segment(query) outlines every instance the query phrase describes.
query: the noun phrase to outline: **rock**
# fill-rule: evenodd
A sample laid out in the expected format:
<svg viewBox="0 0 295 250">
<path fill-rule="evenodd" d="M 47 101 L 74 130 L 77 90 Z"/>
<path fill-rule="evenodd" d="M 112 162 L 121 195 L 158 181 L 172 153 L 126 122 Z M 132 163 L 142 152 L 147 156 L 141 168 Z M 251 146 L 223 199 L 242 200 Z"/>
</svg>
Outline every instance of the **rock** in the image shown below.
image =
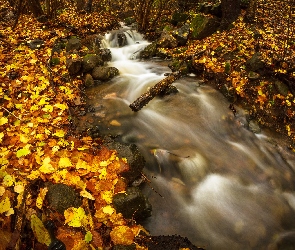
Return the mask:
<svg viewBox="0 0 295 250">
<path fill-rule="evenodd" d="M 177 23 L 183 23 L 187 21 L 189 17 L 190 16 L 186 13 L 182 13 L 177 11 L 178 12 L 175 12 L 173 13 L 171 21 L 170 21 L 172 25 L 176 26 L 177 25 L 179 24 Z"/>
<path fill-rule="evenodd" d="M 82 203 L 80 199 L 78 194 L 76 193 L 74 189 L 64 184 L 60 183 L 56 184 L 52 184 L 49 186 L 48 191 L 46 195 L 46 200 L 47 198 L 50 207 L 60 213 L 63 214 L 65 210 L 71 207 L 75 207 L 77 208 L 82 205 Z"/>
<path fill-rule="evenodd" d="M 188 41 L 188 36 L 190 32 L 190 25 L 188 24 L 186 24 L 184 25 L 180 28 L 177 30 L 172 32 L 172 35 L 176 38 L 178 46 L 182 46 L 186 45 L 187 39 Z"/>
<path fill-rule="evenodd" d="M 36 40 L 32 40 L 28 42 L 28 46 L 32 49 L 39 49 L 43 47 L 44 47 L 44 41 L 39 39 L 34 39 Z"/>
<path fill-rule="evenodd" d="M 85 85 L 87 88 L 92 87 L 95 85 L 93 77 L 89 74 L 86 74 L 85 79 Z"/>
<path fill-rule="evenodd" d="M 185 75 L 191 72 L 192 71 L 191 66 L 191 61 L 185 60 L 187 61 L 180 61 L 179 59 L 175 59 L 170 63 L 169 63 L 168 67 L 173 71 L 171 72 L 175 72 L 177 71 L 181 72 L 182 75 Z"/>
<path fill-rule="evenodd" d="M 280 81 L 275 81 L 274 84 L 276 89 L 281 95 L 286 96 L 288 95 L 289 89 L 287 85 Z"/>
<path fill-rule="evenodd" d="M 127 219 L 143 220 L 151 216 L 152 207 L 148 200 L 142 193 L 138 187 L 128 187 L 125 193 L 119 193 L 113 196 L 113 201 L 114 209 L 115 207 L 117 213 L 122 213 L 123 217 Z"/>
<path fill-rule="evenodd" d="M 118 75 L 119 75 L 119 70 L 116 68 L 115 67 L 99 66 L 100 67 L 95 67 L 92 72 L 92 77 L 96 80 L 107 81 Z"/>
<path fill-rule="evenodd" d="M 139 58 L 144 59 L 152 58 L 153 57 L 157 55 L 157 43 L 155 42 L 153 42 L 147 46 L 144 50 L 140 51 L 139 56 Z"/>
<path fill-rule="evenodd" d="M 173 48 L 177 47 L 178 42 L 177 41 L 173 36 L 172 34 L 165 31 L 163 32 L 162 32 L 161 36 L 158 41 L 157 43 L 159 47 L 166 48 Z"/>
<path fill-rule="evenodd" d="M 246 62 L 246 70 L 250 71 L 254 71 L 255 72 L 259 70 L 264 68 L 264 63 L 261 59 L 261 57 L 260 53 L 256 52 L 258 53 L 253 54 L 253 56 L 247 61 Z"/>
<path fill-rule="evenodd" d="M 82 45 L 80 39 L 79 39 L 75 37 L 69 39 L 67 44 L 66 47 L 66 51 L 69 52 L 67 51 L 72 51 L 81 49 Z"/>
<path fill-rule="evenodd" d="M 257 134 L 261 132 L 261 128 L 259 126 L 258 122 L 254 121 L 255 120 L 250 120 L 249 123 L 249 130 L 252 131 L 252 132 Z"/>
<path fill-rule="evenodd" d="M 112 31 L 111 33 L 110 40 L 112 44 L 112 47 L 122 47 L 126 45 L 127 45 L 127 39 L 126 35 L 123 30 L 115 30 L 117 31 Z"/>
<path fill-rule="evenodd" d="M 138 148 L 135 144 L 126 144 L 119 142 L 111 140 L 106 144 L 109 148 L 117 151 L 119 157 L 123 157 L 126 158 L 130 168 L 128 172 L 125 172 L 121 174 L 127 181 L 129 183 L 131 183 L 140 176 L 142 171 L 145 166 L 145 160 Z"/>
<path fill-rule="evenodd" d="M 198 14 L 192 19 L 190 27 L 191 31 L 191 38 L 193 39 L 200 40 L 211 35 L 215 32 L 216 32 L 220 24 L 220 22 L 219 18 L 215 17 L 206 16 L 203 14 Z"/>
<path fill-rule="evenodd" d="M 220 18 L 222 17 L 222 14 L 221 3 L 218 3 L 220 2 L 213 4 L 214 3 L 204 2 L 199 5 L 199 11 L 205 14 L 208 14 L 216 16 Z"/>
<path fill-rule="evenodd" d="M 42 16 L 38 16 L 36 19 L 37 21 L 41 23 L 45 23 L 48 22 L 48 17 L 45 15 L 40 15 Z"/>
<path fill-rule="evenodd" d="M 99 35 L 89 35 L 85 37 L 85 38 L 81 40 L 81 44 L 89 49 L 89 51 L 96 53 L 98 52 L 101 46 L 101 40 L 104 39 L 103 36 Z"/>
<path fill-rule="evenodd" d="M 130 244 L 132 245 L 116 245 L 111 249 L 114 250 L 136 250 L 136 245 L 134 244 Z"/>
<path fill-rule="evenodd" d="M 104 49 L 100 49 L 99 54 L 104 62 L 107 62 L 112 60 L 112 57 L 111 50 L 106 48 L 102 48 Z"/>
<path fill-rule="evenodd" d="M 101 57 L 95 54 L 88 54 L 83 57 L 82 66 L 83 73 L 84 72 L 88 72 L 92 70 L 97 66 L 102 66 L 104 63 Z"/>
<path fill-rule="evenodd" d="M 80 71 L 82 64 L 82 63 L 81 59 L 74 59 L 69 58 L 66 62 L 68 71 L 70 75 L 74 75 L 78 73 Z"/>
</svg>

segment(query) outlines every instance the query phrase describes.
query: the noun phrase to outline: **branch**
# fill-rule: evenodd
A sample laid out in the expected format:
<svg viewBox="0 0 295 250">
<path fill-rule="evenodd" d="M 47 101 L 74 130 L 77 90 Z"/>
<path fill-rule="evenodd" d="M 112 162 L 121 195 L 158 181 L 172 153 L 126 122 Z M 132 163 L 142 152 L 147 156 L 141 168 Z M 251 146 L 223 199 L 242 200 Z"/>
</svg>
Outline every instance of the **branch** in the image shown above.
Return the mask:
<svg viewBox="0 0 295 250">
<path fill-rule="evenodd" d="M 167 89 L 168 88 L 169 88 L 171 84 L 181 76 L 180 73 L 172 73 L 167 77 L 162 80 L 155 85 L 146 92 L 144 93 L 132 103 L 128 106 L 132 109 L 132 111 L 136 112 L 138 111 L 150 102 L 155 96 L 159 95 L 164 94 Z"/>
</svg>

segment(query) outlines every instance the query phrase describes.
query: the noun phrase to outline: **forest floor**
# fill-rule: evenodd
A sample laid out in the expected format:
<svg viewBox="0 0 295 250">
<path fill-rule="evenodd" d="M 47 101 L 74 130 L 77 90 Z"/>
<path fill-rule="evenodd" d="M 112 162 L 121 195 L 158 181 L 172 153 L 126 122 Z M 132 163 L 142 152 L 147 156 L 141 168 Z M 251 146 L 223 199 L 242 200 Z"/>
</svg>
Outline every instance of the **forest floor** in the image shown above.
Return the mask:
<svg viewBox="0 0 295 250">
<path fill-rule="evenodd" d="M 15 249 L 47 249 L 50 244 L 60 244 L 61 240 L 68 249 L 106 249 L 114 245 L 130 245 L 130 249 L 146 249 L 145 244 L 139 241 L 134 245 L 136 236 L 145 230 L 133 221 L 124 219 L 121 214 L 117 214 L 112 205 L 112 198 L 115 193 L 124 192 L 126 185 L 120 175 L 126 168 L 126 159 L 117 157 L 116 152 L 105 148 L 102 140 L 92 138 L 85 134 L 76 134 L 72 122 L 71 106 L 83 109 L 83 81 L 80 77 L 65 82 L 64 77 L 67 73 L 65 52 L 59 52 L 60 63 L 51 65 L 52 49 L 55 41 L 75 35 L 83 37 L 89 34 L 102 34 L 119 26 L 115 14 L 77 14 L 73 9 L 68 9 L 59 15 L 58 22 L 50 22 L 40 23 L 30 16 L 21 16 L 16 27 L 12 29 L 14 19 L 0 20 L 0 109 L 0 180 L 0 249 Z M 239 98 L 243 104 L 247 103 L 255 118 L 264 126 L 283 115 L 281 125 L 275 129 L 293 139 L 295 128 L 293 123 L 295 100 L 290 90 L 285 95 L 273 90 L 274 86 L 265 73 L 260 80 L 248 81 L 246 72 L 242 67 L 247 59 L 254 53 L 256 44 L 253 38 L 253 31 L 240 18 L 231 30 L 217 33 L 210 38 L 199 41 L 190 41 L 187 46 L 164 51 L 176 58 L 181 58 L 205 49 L 206 53 L 194 62 L 203 66 L 203 77 L 215 82 L 217 88 L 224 84 L 228 91 L 234 90 L 235 100 Z M 50 208 L 46 196 L 50 189 L 48 182 L 70 186 L 77 192 L 81 203 L 79 207 L 66 209 L 63 214 Z M 261 29 L 263 39 L 262 44 L 276 46 L 276 37 Z M 235 50 L 235 56 L 231 60 L 230 71 L 223 73 L 227 60 L 225 55 Z M 29 43 L 37 38 L 45 42 L 36 49 L 30 48 Z M 53 222 L 56 228 L 53 236 L 45 226 L 47 220 Z M 263 59 L 268 60 L 267 45 L 262 52 Z M 215 76 L 220 75 L 220 81 L 216 82 L 211 73 Z M 272 113 L 280 110 L 280 114 Z"/>
</svg>

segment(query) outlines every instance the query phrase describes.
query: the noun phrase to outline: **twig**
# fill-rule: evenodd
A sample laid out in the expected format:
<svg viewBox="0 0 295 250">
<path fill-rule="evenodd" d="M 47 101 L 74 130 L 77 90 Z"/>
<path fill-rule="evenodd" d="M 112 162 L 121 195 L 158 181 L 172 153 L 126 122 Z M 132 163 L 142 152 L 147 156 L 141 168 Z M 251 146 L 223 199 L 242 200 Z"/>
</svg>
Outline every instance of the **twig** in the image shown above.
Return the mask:
<svg viewBox="0 0 295 250">
<path fill-rule="evenodd" d="M 22 119 L 16 116 L 11 112 L 4 107 L 0 107 L 2 108 L 10 114 L 12 115 L 19 120 L 22 121 Z"/>
</svg>

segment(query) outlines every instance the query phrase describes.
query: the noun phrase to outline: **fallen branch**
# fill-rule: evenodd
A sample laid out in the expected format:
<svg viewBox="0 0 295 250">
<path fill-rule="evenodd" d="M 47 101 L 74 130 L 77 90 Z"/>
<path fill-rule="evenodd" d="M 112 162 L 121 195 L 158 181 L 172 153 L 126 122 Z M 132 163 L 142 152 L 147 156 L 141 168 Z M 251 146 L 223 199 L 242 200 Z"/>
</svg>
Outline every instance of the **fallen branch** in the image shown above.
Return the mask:
<svg viewBox="0 0 295 250">
<path fill-rule="evenodd" d="M 172 73 L 167 77 L 162 80 L 152 87 L 146 92 L 143 94 L 132 103 L 128 106 L 132 109 L 132 111 L 136 112 L 138 111 L 150 102 L 155 96 L 159 95 L 163 95 L 165 92 L 175 80 L 179 79 L 180 75 L 181 77 L 180 73 Z"/>
</svg>

